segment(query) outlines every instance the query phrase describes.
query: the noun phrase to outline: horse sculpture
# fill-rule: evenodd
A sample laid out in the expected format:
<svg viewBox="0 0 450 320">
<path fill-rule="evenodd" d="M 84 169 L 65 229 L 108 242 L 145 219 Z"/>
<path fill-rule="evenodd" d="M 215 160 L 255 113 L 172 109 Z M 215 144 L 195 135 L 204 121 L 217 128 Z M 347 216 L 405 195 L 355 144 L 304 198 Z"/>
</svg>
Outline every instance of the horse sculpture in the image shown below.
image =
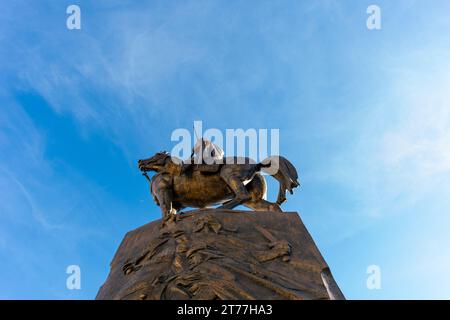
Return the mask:
<svg viewBox="0 0 450 320">
<path fill-rule="evenodd" d="M 286 189 L 292 194 L 295 187 L 299 186 L 297 170 L 286 158 L 279 156 L 268 157 L 260 163 L 256 163 L 249 158 L 243 157 L 226 157 L 221 164 L 196 164 L 188 170 L 184 170 L 185 166 L 180 159 L 174 158 L 167 152 L 159 152 L 150 158 L 138 161 L 138 166 L 150 182 L 150 190 L 156 204 L 160 206 L 163 215 L 164 221 L 173 220 L 177 211 L 187 207 L 204 208 L 219 205 L 223 209 L 232 209 L 241 204 L 256 211 L 282 211 L 280 206 L 286 199 Z M 277 201 L 273 203 L 265 200 L 267 188 L 265 178 L 260 174 L 261 170 L 273 176 L 280 183 Z M 148 170 L 157 173 L 150 179 L 147 175 Z"/>
</svg>

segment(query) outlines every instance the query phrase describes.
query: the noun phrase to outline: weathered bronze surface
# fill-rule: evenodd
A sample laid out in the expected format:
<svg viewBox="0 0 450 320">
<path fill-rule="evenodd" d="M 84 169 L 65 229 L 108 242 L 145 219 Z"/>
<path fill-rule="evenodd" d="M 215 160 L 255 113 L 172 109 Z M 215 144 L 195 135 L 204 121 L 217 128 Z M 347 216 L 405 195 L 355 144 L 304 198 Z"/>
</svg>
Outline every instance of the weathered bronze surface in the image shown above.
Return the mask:
<svg viewBox="0 0 450 320">
<path fill-rule="evenodd" d="M 216 152 L 215 157 L 221 163 L 207 164 L 202 160 L 195 164 L 185 164 L 163 151 L 148 159 L 138 161 L 139 168 L 150 182 L 151 194 L 163 213 L 163 218 L 143 226 L 127 234 L 111 263 L 111 269 L 107 280 L 98 293 L 97 299 L 317 299 L 345 299 L 334 280 L 328 267 L 303 224 L 297 213 L 282 213 L 280 206 L 286 199 L 286 191 L 292 192 L 299 184 L 296 168 L 285 158 L 280 156 L 270 157 L 257 164 L 249 158 L 221 158 L 221 152 Z M 273 203 L 265 200 L 266 182 L 260 171 L 268 173 L 280 183 L 277 201 Z M 256 211 L 236 211 L 230 210 L 241 204 Z M 212 143 L 207 143 L 202 139 L 199 145 L 200 154 L 204 146 L 214 149 Z M 178 212 L 185 207 L 203 208 L 185 213 Z M 148 170 L 157 173 L 150 179 L 147 174 Z M 222 206 L 215 209 L 203 209 L 218 204 Z M 195 153 L 195 147 L 191 159 Z"/>
<path fill-rule="evenodd" d="M 177 215 L 174 223 L 169 223 L 161 227 L 161 220 L 154 221 L 128 233 L 122 242 L 111 264 L 110 273 L 105 283 L 98 292 L 97 299 L 292 299 L 345 299 L 335 282 L 327 265 L 299 217 L 297 213 L 235 211 L 222 209 L 201 209 Z"/>
<path fill-rule="evenodd" d="M 226 157 L 222 164 L 200 164 L 186 167 L 179 159 L 173 158 L 166 152 L 161 152 L 146 160 L 139 160 L 138 165 L 140 170 L 144 172 L 155 171 L 156 175 L 150 180 L 151 192 L 156 203 L 160 206 L 164 220 L 173 220 L 177 211 L 185 207 L 204 208 L 222 203 L 220 209 L 232 209 L 241 204 L 257 211 L 274 211 L 281 212 L 280 206 L 286 199 L 285 194 L 287 190 L 292 194 L 294 188 L 299 186 L 297 170 L 286 158 L 279 156 L 270 157 L 257 164 L 249 158 Z M 266 171 L 279 181 L 280 186 L 276 203 L 269 202 L 264 199 L 266 192 L 266 181 L 259 171 Z"/>
</svg>

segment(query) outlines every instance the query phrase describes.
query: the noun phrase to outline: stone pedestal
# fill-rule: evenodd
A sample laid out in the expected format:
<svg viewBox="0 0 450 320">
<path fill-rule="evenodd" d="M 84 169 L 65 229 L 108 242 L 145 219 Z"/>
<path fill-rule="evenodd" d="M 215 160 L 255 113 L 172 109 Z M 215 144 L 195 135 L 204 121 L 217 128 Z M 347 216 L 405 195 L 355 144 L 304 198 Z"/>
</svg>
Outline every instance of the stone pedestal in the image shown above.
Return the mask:
<svg viewBox="0 0 450 320">
<path fill-rule="evenodd" d="M 177 216 L 177 223 L 168 223 L 163 228 L 161 220 L 154 221 L 128 233 L 122 242 L 111 264 L 111 271 L 105 283 L 98 292 L 97 299 L 303 299 L 345 299 L 335 282 L 327 265 L 297 213 L 289 212 L 257 212 L 211 209 L 191 211 Z"/>
</svg>

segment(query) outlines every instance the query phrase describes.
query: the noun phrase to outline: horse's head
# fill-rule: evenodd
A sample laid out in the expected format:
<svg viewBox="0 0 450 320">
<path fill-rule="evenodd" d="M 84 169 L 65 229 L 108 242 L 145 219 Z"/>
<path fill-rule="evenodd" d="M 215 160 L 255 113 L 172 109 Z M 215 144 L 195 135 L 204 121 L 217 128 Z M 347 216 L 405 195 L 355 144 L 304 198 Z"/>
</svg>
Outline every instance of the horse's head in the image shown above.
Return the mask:
<svg viewBox="0 0 450 320">
<path fill-rule="evenodd" d="M 162 151 L 157 153 L 153 156 L 147 159 L 142 160 L 138 160 L 138 166 L 140 170 L 144 172 L 151 171 L 159 171 L 165 167 L 167 158 L 170 158 L 170 154 L 166 151 Z"/>
</svg>

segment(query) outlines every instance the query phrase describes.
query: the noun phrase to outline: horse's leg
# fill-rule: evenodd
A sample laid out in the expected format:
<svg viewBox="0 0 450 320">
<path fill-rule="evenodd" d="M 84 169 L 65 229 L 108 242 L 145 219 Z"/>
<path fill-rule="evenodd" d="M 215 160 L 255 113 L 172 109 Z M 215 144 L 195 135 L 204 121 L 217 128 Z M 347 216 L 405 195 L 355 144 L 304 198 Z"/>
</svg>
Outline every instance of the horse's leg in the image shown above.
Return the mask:
<svg viewBox="0 0 450 320">
<path fill-rule="evenodd" d="M 174 219 L 176 212 L 172 205 L 172 190 L 167 188 L 168 189 L 164 188 L 165 189 L 160 189 L 156 192 L 156 196 L 158 200 L 163 216 L 163 220 L 166 221 L 170 221 L 174 220 Z"/>
<path fill-rule="evenodd" d="M 251 199 L 251 196 L 247 189 L 236 172 L 231 171 L 233 170 L 222 169 L 220 173 L 221 177 L 234 193 L 235 197 L 231 200 L 225 203 L 218 208 L 222 209 L 232 209 L 242 203 Z"/>
<path fill-rule="evenodd" d="M 242 200 L 235 198 L 231 200 L 218 207 L 217 209 L 228 209 L 230 210 L 234 208 L 242 203 Z"/>
<path fill-rule="evenodd" d="M 277 203 L 273 203 L 265 200 L 261 199 L 257 200 L 253 200 L 247 201 L 241 204 L 256 211 L 265 211 L 282 212 L 281 208 Z"/>
<path fill-rule="evenodd" d="M 251 195 L 251 199 L 247 201 L 242 203 L 243 205 L 256 211 L 271 211 L 280 212 L 282 211 L 280 207 L 277 203 L 273 203 L 265 200 L 264 198 L 266 194 L 266 189 L 267 189 L 265 180 L 263 176 L 257 173 L 250 183 L 248 183 L 246 187 Z"/>
</svg>

